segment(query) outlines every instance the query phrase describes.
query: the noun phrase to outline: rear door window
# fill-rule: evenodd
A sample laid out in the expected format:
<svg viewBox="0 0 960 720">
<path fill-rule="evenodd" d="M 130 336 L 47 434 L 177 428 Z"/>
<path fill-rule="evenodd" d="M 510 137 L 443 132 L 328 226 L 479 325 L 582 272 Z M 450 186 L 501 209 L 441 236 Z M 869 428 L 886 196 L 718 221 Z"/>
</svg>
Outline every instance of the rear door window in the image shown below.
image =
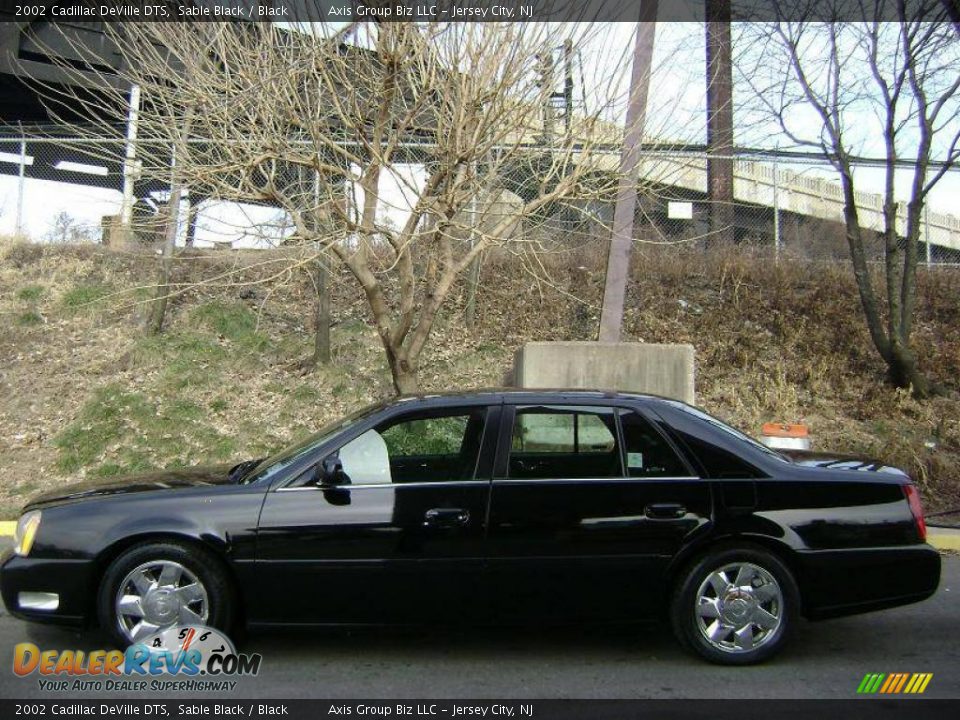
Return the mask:
<svg viewBox="0 0 960 720">
<path fill-rule="evenodd" d="M 614 410 L 610 408 L 570 406 L 519 406 L 515 414 L 508 471 L 509 478 L 526 479 L 559 479 L 623 477 Z"/>
</svg>

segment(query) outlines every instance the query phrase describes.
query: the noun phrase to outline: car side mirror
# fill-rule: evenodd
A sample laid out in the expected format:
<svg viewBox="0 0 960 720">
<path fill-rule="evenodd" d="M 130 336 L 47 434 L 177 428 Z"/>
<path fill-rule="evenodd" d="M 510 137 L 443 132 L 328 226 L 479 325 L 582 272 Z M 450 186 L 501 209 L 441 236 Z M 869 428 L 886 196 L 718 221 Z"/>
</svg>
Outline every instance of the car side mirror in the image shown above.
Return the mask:
<svg viewBox="0 0 960 720">
<path fill-rule="evenodd" d="M 316 485 L 320 487 L 335 487 L 351 483 L 349 477 L 343 470 L 343 466 L 339 457 L 335 455 L 329 455 L 316 468 L 314 480 Z"/>
</svg>

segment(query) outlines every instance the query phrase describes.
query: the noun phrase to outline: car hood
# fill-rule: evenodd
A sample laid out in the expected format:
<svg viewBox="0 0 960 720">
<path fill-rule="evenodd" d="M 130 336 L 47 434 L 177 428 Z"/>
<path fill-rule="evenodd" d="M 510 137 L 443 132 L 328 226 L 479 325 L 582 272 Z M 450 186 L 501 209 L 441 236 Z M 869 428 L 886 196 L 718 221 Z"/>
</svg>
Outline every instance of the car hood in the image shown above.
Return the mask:
<svg viewBox="0 0 960 720">
<path fill-rule="evenodd" d="M 780 453 L 790 458 L 796 465 L 836 470 L 853 470 L 858 471 L 888 473 L 906 475 L 901 469 L 887 465 L 878 460 L 848 454 L 782 449 L 777 449 Z"/>
<path fill-rule="evenodd" d="M 25 510 L 55 504 L 80 500 L 87 498 L 161 490 L 170 491 L 193 487 L 223 484 L 230 482 L 230 470 L 236 465 L 232 464 L 217 465 L 156 471 L 116 477 L 105 480 L 88 481 L 66 485 L 33 497 L 27 504 Z"/>
</svg>

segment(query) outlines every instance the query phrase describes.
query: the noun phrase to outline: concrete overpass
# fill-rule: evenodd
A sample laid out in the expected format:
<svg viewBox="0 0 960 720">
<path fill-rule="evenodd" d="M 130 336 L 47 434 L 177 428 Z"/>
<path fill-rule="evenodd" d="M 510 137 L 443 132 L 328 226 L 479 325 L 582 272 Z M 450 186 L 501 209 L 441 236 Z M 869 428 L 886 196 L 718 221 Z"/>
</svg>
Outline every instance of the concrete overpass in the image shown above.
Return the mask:
<svg viewBox="0 0 960 720">
<path fill-rule="evenodd" d="M 734 169 L 734 196 L 736 202 L 772 209 L 776 207 L 780 212 L 844 223 L 844 199 L 840 182 L 799 170 L 800 162 L 780 157 L 775 159 L 736 158 Z M 703 156 L 676 156 L 652 154 L 642 158 L 639 174 L 641 180 L 692 192 L 705 198 L 707 185 L 706 160 Z M 920 241 L 926 243 L 928 233 L 930 243 L 960 253 L 960 216 L 930 210 L 925 213 L 924 228 Z M 879 233 L 883 228 L 883 194 L 858 191 L 856 197 L 862 227 Z M 906 203 L 898 204 L 897 231 L 903 237 L 906 229 Z M 824 169 L 829 167 L 825 161 L 819 167 Z"/>
</svg>

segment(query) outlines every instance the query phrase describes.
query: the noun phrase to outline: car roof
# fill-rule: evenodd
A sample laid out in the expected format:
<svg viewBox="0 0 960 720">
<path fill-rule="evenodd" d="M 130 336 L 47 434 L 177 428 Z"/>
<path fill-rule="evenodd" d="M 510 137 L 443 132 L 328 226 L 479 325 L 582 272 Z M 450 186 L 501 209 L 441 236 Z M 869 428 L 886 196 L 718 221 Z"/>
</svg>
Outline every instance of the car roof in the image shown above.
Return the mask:
<svg viewBox="0 0 960 720">
<path fill-rule="evenodd" d="M 542 389 L 538 388 L 487 388 L 464 391 L 448 391 L 403 395 L 386 402 L 384 406 L 394 406 L 408 404 L 418 404 L 443 406 L 460 403 L 473 404 L 505 402 L 509 403 L 542 402 L 595 401 L 603 404 L 619 400 L 664 400 L 668 399 L 657 395 L 620 391 L 567 388 Z"/>
</svg>

